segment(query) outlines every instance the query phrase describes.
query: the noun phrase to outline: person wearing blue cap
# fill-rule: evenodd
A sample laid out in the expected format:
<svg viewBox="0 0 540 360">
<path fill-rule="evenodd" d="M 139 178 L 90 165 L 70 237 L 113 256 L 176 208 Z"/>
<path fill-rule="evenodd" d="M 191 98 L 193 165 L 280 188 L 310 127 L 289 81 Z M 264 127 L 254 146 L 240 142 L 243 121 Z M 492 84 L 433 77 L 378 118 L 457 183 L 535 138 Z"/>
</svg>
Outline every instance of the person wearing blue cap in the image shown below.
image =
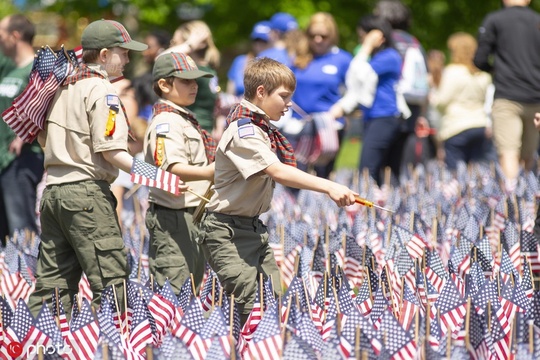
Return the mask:
<svg viewBox="0 0 540 360">
<path fill-rule="evenodd" d="M 271 25 L 270 21 L 260 21 L 255 24 L 250 35 L 251 43 L 251 49 L 248 53 L 239 55 L 234 59 L 227 74 L 228 80 L 226 92 L 229 94 L 239 97 L 243 95 L 244 91 L 244 86 L 243 82 L 244 70 L 247 62 L 255 57 L 270 46 L 270 41 Z"/>
<path fill-rule="evenodd" d="M 292 59 L 288 52 L 285 39 L 288 33 L 298 29 L 298 24 L 294 16 L 290 14 L 282 12 L 278 12 L 271 17 L 269 21 L 271 30 L 270 35 L 270 39 L 272 46 L 259 54 L 258 57 L 268 57 L 291 67 L 292 63 Z"/>
<path fill-rule="evenodd" d="M 273 15 L 270 19 L 270 24 L 271 22 L 272 29 L 285 33 L 289 31 L 294 30 L 298 28 L 298 24 L 294 16 L 288 13 L 282 12 L 278 12 Z"/>
</svg>

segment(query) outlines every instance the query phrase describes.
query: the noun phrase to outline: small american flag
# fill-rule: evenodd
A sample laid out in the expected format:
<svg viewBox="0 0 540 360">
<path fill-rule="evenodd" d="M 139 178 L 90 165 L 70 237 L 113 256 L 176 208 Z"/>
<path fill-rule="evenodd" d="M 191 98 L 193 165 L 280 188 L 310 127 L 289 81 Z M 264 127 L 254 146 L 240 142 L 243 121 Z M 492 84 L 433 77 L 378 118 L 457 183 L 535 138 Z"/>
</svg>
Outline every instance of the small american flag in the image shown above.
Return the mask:
<svg viewBox="0 0 540 360">
<path fill-rule="evenodd" d="M 4 120 L 19 137 L 24 141 L 30 143 L 35 140 L 38 134 L 45 127 L 45 119 L 47 110 L 57 90 L 61 85 L 66 77 L 78 66 L 78 59 L 77 50 L 66 50 L 62 47 L 58 52 L 53 50 L 47 46 L 37 51 L 27 87 L 14 100 L 11 106 L 2 113 Z"/>
<path fill-rule="evenodd" d="M 100 335 L 100 329 L 91 309 L 90 303 L 88 302 L 86 298 L 83 298 L 81 307 L 78 316 L 71 323 L 71 332 L 66 342 L 72 350 L 72 352 L 66 355 L 69 360 L 76 360 L 93 358 L 96 351 Z"/>
<path fill-rule="evenodd" d="M 11 320 L 9 325 L 4 329 L 3 340 L 3 344 L 0 348 L 0 359 L 22 359 L 31 344 L 27 344 L 25 340 L 34 322 L 34 319 L 29 311 L 28 307 L 23 299 L 19 299 Z M 12 357 L 9 351 L 11 347 L 17 345 L 23 346 L 20 356 Z"/>
<path fill-rule="evenodd" d="M 175 195 L 179 195 L 179 190 L 180 178 L 176 175 L 158 168 L 141 160 L 134 158 L 131 170 L 131 181 L 134 183 L 157 188 L 171 193 Z"/>
</svg>

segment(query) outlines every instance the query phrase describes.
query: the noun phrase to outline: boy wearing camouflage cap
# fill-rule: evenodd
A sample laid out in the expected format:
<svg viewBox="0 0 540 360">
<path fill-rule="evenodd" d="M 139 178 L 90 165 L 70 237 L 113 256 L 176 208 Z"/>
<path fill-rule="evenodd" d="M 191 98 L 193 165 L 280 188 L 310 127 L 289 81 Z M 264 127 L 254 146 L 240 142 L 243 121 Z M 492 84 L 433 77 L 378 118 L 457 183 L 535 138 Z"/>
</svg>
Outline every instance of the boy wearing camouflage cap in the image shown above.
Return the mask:
<svg viewBox="0 0 540 360">
<path fill-rule="evenodd" d="M 111 20 L 99 20 L 89 24 L 82 33 L 83 63 L 74 74 L 68 76 L 57 92 L 48 110 L 45 127 L 38 139 L 44 150 L 44 164 L 47 172 L 46 185 L 40 204 L 42 230 L 41 245 L 36 274 L 36 287 L 29 300 L 29 306 L 33 314 L 37 314 L 44 300 L 50 301 L 54 289 L 59 288 L 59 296 L 67 311 L 71 310 L 73 296 L 78 292 L 78 285 L 83 271 L 87 275 L 93 295 L 93 306 L 99 306 L 102 290 L 109 285 L 120 285 L 128 275 L 127 255 L 116 213 L 116 201 L 110 189 L 110 185 L 118 175 L 119 168 L 129 173 L 133 160 L 127 151 L 128 123 L 118 96 L 109 80 L 110 77 L 121 77 L 125 66 L 129 61 L 128 50 L 143 51 L 148 46 L 133 40 L 122 24 Z M 119 304 L 123 304 L 122 287 L 117 289 Z"/>
<path fill-rule="evenodd" d="M 195 194 L 204 194 L 214 176 L 214 159 L 215 144 L 209 133 L 200 127 L 193 113 L 185 107 L 194 103 L 198 89 L 196 79 L 203 77 L 214 77 L 210 73 L 199 70 L 193 60 L 183 53 L 172 52 L 160 55 L 156 60 L 153 69 L 154 91 L 160 99 L 153 107 L 153 117 L 146 132 L 144 148 L 145 161 L 179 176 L 194 193 L 188 192 L 177 198 L 162 190 L 152 188 L 148 191 L 150 205 L 146 215 L 146 223 L 150 236 L 149 260 L 150 269 L 159 285 L 163 285 L 167 278 L 178 295 L 185 280 L 193 274 L 196 287 L 201 282 L 205 267 L 205 260 L 197 242 L 198 228 L 193 222 L 193 212 L 201 201 Z"/>
</svg>

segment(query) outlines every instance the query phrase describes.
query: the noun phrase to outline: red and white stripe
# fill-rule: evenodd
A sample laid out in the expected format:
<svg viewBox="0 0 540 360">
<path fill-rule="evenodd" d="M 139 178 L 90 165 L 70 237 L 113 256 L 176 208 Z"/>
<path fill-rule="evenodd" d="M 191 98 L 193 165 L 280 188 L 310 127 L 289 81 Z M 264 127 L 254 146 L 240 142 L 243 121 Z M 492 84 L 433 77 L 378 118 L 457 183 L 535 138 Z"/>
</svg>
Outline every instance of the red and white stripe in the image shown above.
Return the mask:
<svg viewBox="0 0 540 360">
<path fill-rule="evenodd" d="M 323 327 L 323 322 L 324 310 L 321 308 L 319 306 L 316 302 L 314 302 L 310 304 L 310 309 L 312 316 L 313 323 L 315 327 L 319 332 L 320 333 L 322 333 Z"/>
<path fill-rule="evenodd" d="M 454 332 L 459 330 L 464 320 L 464 317 L 466 313 L 466 308 L 465 304 L 463 304 L 451 310 L 446 313 L 440 315 L 440 321 L 441 328 L 443 333 L 447 333 L 449 331 L 453 333 Z"/>
<path fill-rule="evenodd" d="M 10 347 L 9 345 L 13 343 L 22 343 L 22 342 L 17 336 L 13 330 L 9 327 L 6 329 L 4 329 L 4 333 L 3 342 L 2 346 L 0 346 L 0 359 L 5 360 L 14 358 L 11 355 L 8 351 Z M 14 359 L 22 359 L 23 359 L 22 355 Z M 22 352 L 23 356 L 26 353 Z"/>
<path fill-rule="evenodd" d="M 400 323 L 405 330 L 409 330 L 411 324 L 417 311 L 419 311 L 419 307 L 413 303 L 406 300 L 404 300 L 401 305 L 398 322 Z"/>
<path fill-rule="evenodd" d="M 28 354 L 30 351 L 30 346 L 34 346 L 35 351 L 30 355 L 28 359 L 32 359 L 37 356 L 37 352 L 38 346 L 42 346 L 46 348 L 51 345 L 54 345 L 51 338 L 46 335 L 40 330 L 34 326 L 32 326 L 29 331 L 24 341 L 23 354 Z"/>
<path fill-rule="evenodd" d="M 512 263 L 519 273 L 520 274 L 522 273 L 521 268 L 521 258 L 520 243 L 518 240 L 509 250 L 509 256 Z"/>
<path fill-rule="evenodd" d="M 171 324 L 175 318 L 180 318 L 180 314 L 177 313 L 177 310 L 174 305 L 169 301 L 159 294 L 154 294 L 148 303 L 147 307 L 153 317 L 155 321 L 156 329 L 156 333 L 152 335 L 154 339 L 154 345 L 158 345 L 161 344 L 162 338 Z M 173 333 L 173 335 L 178 336 Z"/>
<path fill-rule="evenodd" d="M 421 258 L 423 256 L 424 250 L 426 246 L 425 242 L 419 237 L 416 234 L 411 237 L 410 241 L 407 242 L 406 247 L 407 250 L 410 255 L 413 259 Z"/>
<path fill-rule="evenodd" d="M 458 273 L 461 278 L 464 278 L 466 274 L 468 274 L 470 270 L 471 266 L 471 259 L 469 255 L 466 255 L 458 266 Z"/>
<path fill-rule="evenodd" d="M 278 265 L 279 268 L 283 262 L 284 258 L 283 245 L 280 243 L 276 243 L 275 242 L 267 244 L 272 248 L 277 265 Z"/>
<path fill-rule="evenodd" d="M 352 257 L 346 257 L 344 267 L 344 272 L 348 279 L 351 288 L 360 287 L 362 283 L 363 277 L 363 272 L 361 264 L 358 260 Z"/>
<path fill-rule="evenodd" d="M 100 332 L 98 323 L 94 321 L 73 332 L 71 332 L 66 341 L 66 345 L 70 346 L 71 352 L 64 355 L 71 360 L 85 360 L 94 358 L 94 355 L 97 348 Z"/>
<path fill-rule="evenodd" d="M 394 354 L 393 354 L 391 358 L 395 360 L 406 360 L 415 359 L 417 354 L 417 350 L 416 341 L 412 340 L 404 346 Z"/>
<path fill-rule="evenodd" d="M 92 301 L 93 295 L 89 281 L 85 273 L 83 273 L 80 280 L 78 285 L 79 293 L 82 298 L 86 298 L 90 303 Z"/>
<path fill-rule="evenodd" d="M 267 338 L 255 343 L 252 342 L 248 343 L 247 349 L 244 353 L 244 360 L 255 359 L 271 359 L 273 358 L 282 351 L 283 343 L 281 335 L 279 334 Z"/>
<path fill-rule="evenodd" d="M 293 279 L 296 275 L 294 271 L 295 262 L 298 255 L 302 249 L 302 244 L 297 244 L 289 253 L 285 258 L 281 267 L 280 267 L 282 275 L 282 279 L 286 286 L 288 287 Z"/>
<path fill-rule="evenodd" d="M 139 354 L 144 355 L 146 350 L 146 346 L 153 343 L 153 337 L 151 327 L 148 319 L 141 322 L 133 329 L 129 333 L 129 342 L 133 350 Z"/>
</svg>

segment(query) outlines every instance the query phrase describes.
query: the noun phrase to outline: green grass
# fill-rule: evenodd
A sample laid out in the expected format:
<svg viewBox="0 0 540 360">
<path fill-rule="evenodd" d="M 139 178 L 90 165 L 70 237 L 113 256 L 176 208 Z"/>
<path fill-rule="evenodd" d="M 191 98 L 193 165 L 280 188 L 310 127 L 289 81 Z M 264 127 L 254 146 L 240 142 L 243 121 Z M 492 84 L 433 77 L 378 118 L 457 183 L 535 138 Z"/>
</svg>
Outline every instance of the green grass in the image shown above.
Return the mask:
<svg viewBox="0 0 540 360">
<path fill-rule="evenodd" d="M 360 155 L 361 147 L 361 142 L 359 138 L 355 137 L 350 137 L 343 140 L 340 150 L 336 159 L 335 168 L 336 170 L 344 168 L 349 169 L 357 169 Z"/>
</svg>

